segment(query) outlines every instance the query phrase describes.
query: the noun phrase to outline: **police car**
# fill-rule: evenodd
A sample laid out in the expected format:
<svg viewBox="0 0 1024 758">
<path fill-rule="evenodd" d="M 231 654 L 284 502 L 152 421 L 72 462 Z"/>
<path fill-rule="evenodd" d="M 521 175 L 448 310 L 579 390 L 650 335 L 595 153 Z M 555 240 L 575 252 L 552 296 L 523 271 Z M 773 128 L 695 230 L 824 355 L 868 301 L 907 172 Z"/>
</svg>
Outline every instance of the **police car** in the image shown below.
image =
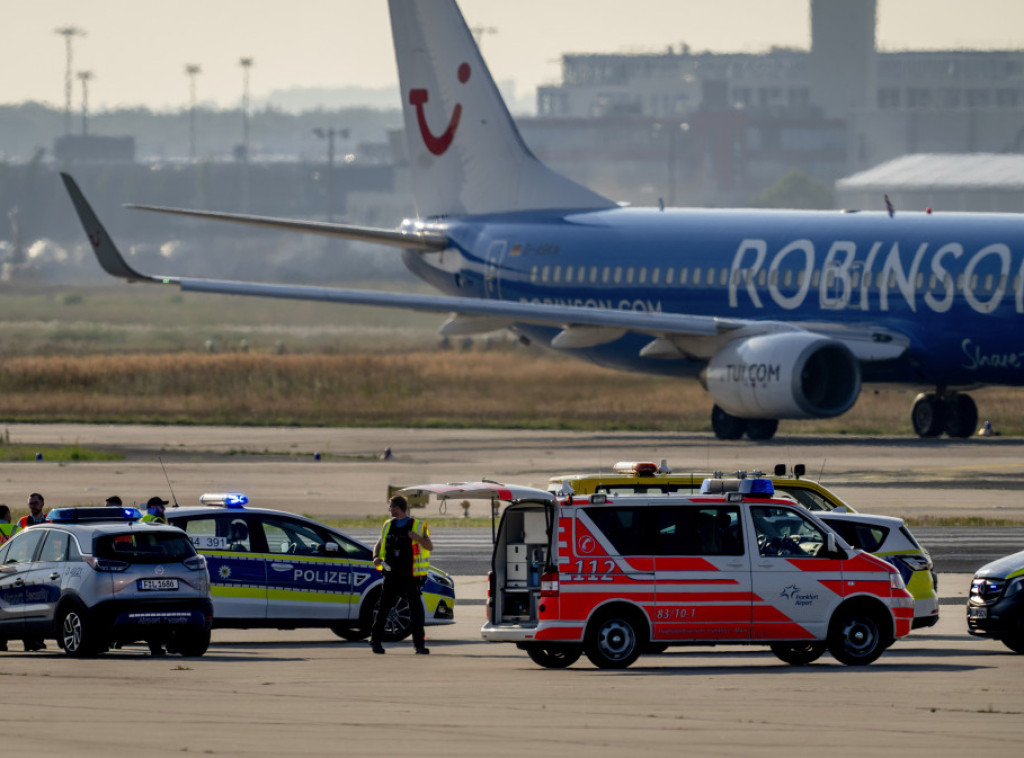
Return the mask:
<svg viewBox="0 0 1024 758">
<path fill-rule="evenodd" d="M 248 498 L 242 493 L 203 494 L 200 506 L 171 507 L 165 512 L 169 523 L 183 529 L 209 566 L 216 627 L 244 628 L 257 627 L 288 629 L 303 627 L 327 627 L 343 639 L 354 640 L 368 638 L 382 583 L 382 573 L 372 566 L 372 548 L 336 530 L 305 517 L 282 511 L 248 507 Z M 426 624 L 454 624 L 455 586 L 450 576 L 432 567 L 422 588 Z M 407 602 L 402 598 L 388 613 L 384 640 L 399 640 L 411 634 L 411 621 Z"/>
<path fill-rule="evenodd" d="M 858 513 L 828 488 L 813 480 L 804 478 L 805 468 L 801 463 L 793 467 L 792 475 L 788 475 L 784 465 L 777 465 L 771 477 L 758 472 L 736 472 L 728 475 L 718 472 L 708 475 L 672 472 L 665 462 L 621 461 L 610 472 L 587 474 L 565 474 L 549 479 L 548 491 L 559 493 L 659 494 L 737 491 L 743 479 L 751 477 L 770 479 L 776 497 L 789 498 L 816 514 L 851 545 L 876 555 L 896 567 L 915 600 L 914 628 L 932 627 L 939 619 L 938 581 L 930 555 L 917 541 L 902 519 Z"/>
<path fill-rule="evenodd" d="M 105 508 L 59 508 L 48 513 L 49 522 L 23 529 L 0 547 L 0 638 L 5 640 L 35 637 L 54 638 L 67 655 L 79 657 L 103 653 L 113 644 L 141 641 L 167 646 L 168 652 L 200 657 L 208 649 L 213 612 L 206 563 L 179 528 L 149 523 L 137 523 L 142 515 L 134 508 L 119 509 Z"/>
<path fill-rule="evenodd" d="M 895 567 L 848 544 L 811 513 L 791 501 L 772 498 L 771 481 L 748 478 L 739 491 L 712 495 L 573 495 L 558 499 L 550 492 L 490 482 L 421 485 L 406 491 L 429 492 L 442 499 L 480 499 L 509 502 L 499 523 L 489 579 L 488 618 L 481 631 L 484 640 L 515 643 L 542 667 L 569 667 L 584 654 L 599 668 L 625 668 L 653 646 L 676 644 L 767 644 L 778 658 L 795 666 L 812 662 L 828 650 L 835 659 L 850 666 L 871 664 L 896 640 L 910 633 L 914 603 Z"/>
<path fill-rule="evenodd" d="M 978 569 L 972 581 L 967 604 L 967 621 L 969 634 L 997 639 L 1013 652 L 1024 654 L 1024 550 L 997 560 Z"/>
</svg>

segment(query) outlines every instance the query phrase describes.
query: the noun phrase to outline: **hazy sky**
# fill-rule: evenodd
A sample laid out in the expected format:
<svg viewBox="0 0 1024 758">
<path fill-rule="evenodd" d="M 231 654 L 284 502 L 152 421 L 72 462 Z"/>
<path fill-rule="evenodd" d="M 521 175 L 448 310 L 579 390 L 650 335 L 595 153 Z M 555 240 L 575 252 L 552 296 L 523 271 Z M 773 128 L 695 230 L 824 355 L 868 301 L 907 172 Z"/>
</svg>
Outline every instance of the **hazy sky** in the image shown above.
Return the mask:
<svg viewBox="0 0 1024 758">
<path fill-rule="evenodd" d="M 320 87 L 393 85 L 397 81 L 385 0 L 0 0 L 7 30 L 0 48 L 0 104 L 34 100 L 64 106 L 65 40 L 54 32 L 55 27 L 78 26 L 88 34 L 74 41 L 73 69 L 92 71 L 89 93 L 91 111 L 128 104 L 160 109 L 186 107 L 189 89 L 184 65 L 194 63 L 203 67 L 197 79 L 198 100 L 222 107 L 238 107 L 242 90 L 241 57 L 252 57 L 251 92 L 254 100 L 295 85 Z M 497 80 L 515 79 L 519 96 L 541 84 L 559 80 L 559 57 L 566 52 L 661 51 L 684 42 L 694 50 L 759 51 L 774 45 L 809 47 L 809 0 L 462 0 L 461 6 L 469 24 L 496 30 L 483 36 L 482 50 Z M 884 50 L 964 47 L 1011 48 L 1024 46 L 1024 0 L 879 0 L 878 44 Z M 81 84 L 74 80 L 73 108 L 80 108 Z"/>
</svg>

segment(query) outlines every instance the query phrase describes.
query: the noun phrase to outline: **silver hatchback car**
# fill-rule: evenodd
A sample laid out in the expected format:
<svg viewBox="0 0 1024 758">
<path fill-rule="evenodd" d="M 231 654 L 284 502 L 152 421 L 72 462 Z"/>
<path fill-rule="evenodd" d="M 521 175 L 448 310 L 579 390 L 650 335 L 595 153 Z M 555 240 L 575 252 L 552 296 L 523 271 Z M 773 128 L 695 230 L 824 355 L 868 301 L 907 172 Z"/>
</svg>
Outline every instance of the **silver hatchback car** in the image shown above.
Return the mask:
<svg viewBox="0 0 1024 758">
<path fill-rule="evenodd" d="M 0 639 L 54 638 L 67 655 L 79 657 L 103 653 L 113 644 L 144 641 L 153 646 L 166 645 L 168 652 L 201 657 L 209 646 L 213 611 L 206 562 L 180 528 L 137 521 L 141 514 L 133 508 L 117 509 L 106 507 L 56 509 L 49 514 L 50 521 L 21 531 L 0 547 Z"/>
</svg>

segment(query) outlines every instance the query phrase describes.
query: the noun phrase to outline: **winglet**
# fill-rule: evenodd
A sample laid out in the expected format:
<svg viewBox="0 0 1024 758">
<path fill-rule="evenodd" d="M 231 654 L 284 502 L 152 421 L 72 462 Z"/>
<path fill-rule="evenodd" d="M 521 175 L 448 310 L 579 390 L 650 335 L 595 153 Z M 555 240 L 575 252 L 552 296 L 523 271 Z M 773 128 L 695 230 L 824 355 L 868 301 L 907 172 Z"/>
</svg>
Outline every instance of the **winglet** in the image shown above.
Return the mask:
<svg viewBox="0 0 1024 758">
<path fill-rule="evenodd" d="M 88 239 L 102 268 L 110 275 L 130 281 L 140 281 L 160 283 L 171 283 L 171 279 L 153 277 L 141 274 L 128 265 L 72 177 L 64 172 L 61 176 Z"/>
</svg>

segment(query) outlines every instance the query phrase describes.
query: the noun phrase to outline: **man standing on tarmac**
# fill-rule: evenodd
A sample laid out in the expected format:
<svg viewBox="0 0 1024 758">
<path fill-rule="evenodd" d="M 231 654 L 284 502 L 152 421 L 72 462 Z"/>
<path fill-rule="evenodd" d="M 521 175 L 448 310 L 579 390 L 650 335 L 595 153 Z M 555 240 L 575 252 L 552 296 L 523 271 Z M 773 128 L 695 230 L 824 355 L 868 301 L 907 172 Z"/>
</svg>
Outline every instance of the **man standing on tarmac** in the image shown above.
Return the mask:
<svg viewBox="0 0 1024 758">
<path fill-rule="evenodd" d="M 140 521 L 145 522 L 153 522 L 166 524 L 167 520 L 165 516 L 165 508 L 169 501 L 164 500 L 157 496 L 153 496 L 147 502 L 147 511 Z"/>
<path fill-rule="evenodd" d="M 371 635 L 372 650 L 376 654 L 384 654 L 385 650 L 382 644 L 385 624 L 390 610 L 398 598 L 405 597 L 410 611 L 413 641 L 417 654 L 428 654 L 429 650 L 425 644 L 424 614 L 419 585 L 426 577 L 429 565 L 429 554 L 433 547 L 425 521 L 409 517 L 407 500 L 401 496 L 394 496 L 389 502 L 390 519 L 383 525 L 381 535 L 374 548 L 374 565 L 384 572 L 383 588 L 377 604 Z"/>
<path fill-rule="evenodd" d="M 44 505 L 44 499 L 42 495 L 38 493 L 31 493 L 28 498 L 28 505 L 30 513 L 19 520 L 13 530 L 14 534 L 30 526 L 46 522 L 46 515 L 42 513 Z"/>
</svg>

